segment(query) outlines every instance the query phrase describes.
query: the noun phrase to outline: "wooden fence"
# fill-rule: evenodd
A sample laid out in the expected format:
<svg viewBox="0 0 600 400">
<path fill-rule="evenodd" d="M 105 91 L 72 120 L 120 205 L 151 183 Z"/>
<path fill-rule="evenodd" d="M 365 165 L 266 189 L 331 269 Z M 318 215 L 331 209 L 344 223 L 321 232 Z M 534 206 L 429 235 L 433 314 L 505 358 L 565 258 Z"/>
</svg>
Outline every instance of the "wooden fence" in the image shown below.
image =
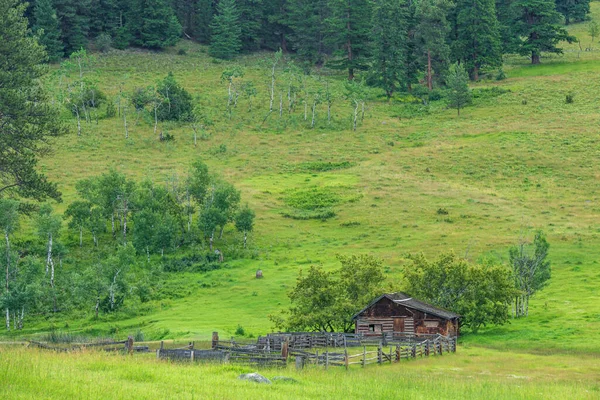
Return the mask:
<svg viewBox="0 0 600 400">
<path fill-rule="evenodd" d="M 129 337 L 128 340 L 120 341 L 105 341 L 90 343 L 71 343 L 63 345 L 46 343 L 30 340 L 27 341 L 27 345 L 50 351 L 63 352 L 68 352 L 79 351 L 86 349 L 97 348 L 106 351 L 122 351 L 127 353 L 140 352 L 148 352 L 149 350 L 148 346 L 134 346 L 133 338 Z"/>
</svg>

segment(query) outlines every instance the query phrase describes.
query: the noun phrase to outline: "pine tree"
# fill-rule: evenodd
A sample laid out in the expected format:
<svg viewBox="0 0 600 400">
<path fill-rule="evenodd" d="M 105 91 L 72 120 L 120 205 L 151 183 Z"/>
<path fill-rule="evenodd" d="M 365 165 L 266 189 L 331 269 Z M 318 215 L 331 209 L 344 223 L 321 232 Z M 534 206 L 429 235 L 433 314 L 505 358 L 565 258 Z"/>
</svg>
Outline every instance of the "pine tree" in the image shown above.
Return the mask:
<svg viewBox="0 0 600 400">
<path fill-rule="evenodd" d="M 415 55 L 426 75 L 428 89 L 432 91 L 433 85 L 434 77 L 441 77 L 446 70 L 449 60 L 450 49 L 447 43 L 447 38 L 450 31 L 450 26 L 446 18 L 447 13 L 451 6 L 447 0 L 420 0 L 415 7 L 415 18 L 418 22 L 415 28 L 414 38 L 415 42 Z"/>
<path fill-rule="evenodd" d="M 560 25 L 561 15 L 554 9 L 555 5 L 553 0 L 515 0 L 514 6 L 518 13 L 518 19 L 515 24 L 515 32 L 522 38 L 518 50 L 521 55 L 531 56 L 532 64 L 539 64 L 542 52 L 548 52 L 561 54 L 563 50 L 556 45 L 561 41 L 571 41 L 575 39 L 564 29 Z"/>
<path fill-rule="evenodd" d="M 263 20 L 264 9 L 263 0 L 237 0 L 236 4 L 239 14 L 239 22 L 241 33 L 240 37 L 242 44 L 242 49 L 246 51 L 252 51 L 260 49 L 261 39 L 261 31 Z"/>
<path fill-rule="evenodd" d="M 508 54 L 517 53 L 520 41 L 519 35 L 515 33 L 516 27 L 515 22 L 518 18 L 518 10 L 513 6 L 514 0 L 496 0 L 496 13 L 498 22 L 500 37 L 502 54 Z"/>
<path fill-rule="evenodd" d="M 465 107 L 471 100 L 471 93 L 468 85 L 469 77 L 462 64 L 455 63 L 450 66 L 447 76 L 447 85 L 449 90 L 448 92 L 449 106 L 457 109 L 457 115 L 460 115 L 460 109 Z"/>
<path fill-rule="evenodd" d="M 499 67 L 502 63 L 501 54 L 500 35 L 496 13 L 494 0 L 458 0 L 456 7 L 458 11 L 456 22 L 456 39 L 453 44 L 455 59 L 465 63 L 466 68 L 471 78 L 475 80 L 479 80 L 479 70 L 483 67 Z"/>
<path fill-rule="evenodd" d="M 371 69 L 375 76 L 377 85 L 383 89 L 389 99 L 397 89 L 406 82 L 406 57 L 408 36 L 407 27 L 407 10 L 405 0 L 377 0 L 374 5 L 372 21 L 373 64 Z"/>
<path fill-rule="evenodd" d="M 211 35 L 210 54 L 214 57 L 224 59 L 230 59 L 236 56 L 242 47 L 241 38 L 241 29 L 239 23 L 239 12 L 236 6 L 236 0 L 221 0 L 217 7 L 217 14 L 215 15 L 211 24 Z"/>
<path fill-rule="evenodd" d="M 306 60 L 318 65 L 322 65 L 329 50 L 326 44 L 327 30 L 327 26 L 326 22 L 330 15 L 330 12 L 327 0 L 288 0 L 285 6 L 287 10 L 287 17 L 284 21 L 291 31 L 290 38 L 292 47 L 302 59 Z"/>
<path fill-rule="evenodd" d="M 91 3 L 90 22 L 90 28 L 89 33 L 91 37 L 98 37 L 101 33 L 106 33 L 114 37 L 118 28 L 122 23 L 124 9 L 121 7 L 127 7 L 127 1 L 117 0 L 97 0 Z"/>
<path fill-rule="evenodd" d="M 213 0 L 197 0 L 196 10 L 195 29 L 194 28 L 195 35 L 194 37 L 202 43 L 209 44 L 211 39 L 211 31 L 210 27 L 216 11 Z"/>
<path fill-rule="evenodd" d="M 368 0 L 329 0 L 329 7 L 332 15 L 327 19 L 328 34 L 327 41 L 332 47 L 339 58 L 327 64 L 331 67 L 339 69 L 346 69 L 348 72 L 348 79 L 353 81 L 356 70 L 362 70 L 366 69 L 370 51 L 369 41 L 371 30 L 371 11 L 372 2 Z"/>
<path fill-rule="evenodd" d="M 60 60 L 64 55 L 64 47 L 60 38 L 61 34 L 56 13 L 52 5 L 52 0 L 38 0 L 34 9 L 34 19 L 35 23 L 33 29 L 35 33 L 39 35 L 39 43 L 45 46 L 49 61 L 54 62 Z"/>
<path fill-rule="evenodd" d="M 563 15 L 565 19 L 565 23 L 568 25 L 572 22 L 579 22 L 584 21 L 586 17 L 590 12 L 590 0 L 556 0 L 556 10 Z"/>
<path fill-rule="evenodd" d="M 181 26 L 175 16 L 168 0 L 142 0 L 141 23 L 137 37 L 138 44 L 145 48 L 161 49 L 166 47 L 175 45 L 180 38 L 181 34 Z"/>
<path fill-rule="evenodd" d="M 90 27 L 90 20 L 89 15 L 91 4 L 91 0 L 54 0 L 54 4 L 60 25 L 60 29 L 62 33 L 62 41 L 65 47 L 66 56 L 74 52 L 87 47 L 88 41 L 88 35 Z"/>
<path fill-rule="evenodd" d="M 40 86 L 39 82 L 47 70 L 43 64 L 46 58 L 45 51 L 28 29 L 28 22 L 23 16 L 25 6 L 17 0 L 0 0 L 0 104 L 2 109 L 0 143 L 0 198 L 10 194 L 17 194 L 24 197 L 42 200 L 48 197 L 60 200 L 60 193 L 55 185 L 47 181 L 37 164 L 38 157 L 48 153 L 52 139 L 65 133 L 57 112 L 50 107 L 50 102 L 46 93 Z"/>
</svg>

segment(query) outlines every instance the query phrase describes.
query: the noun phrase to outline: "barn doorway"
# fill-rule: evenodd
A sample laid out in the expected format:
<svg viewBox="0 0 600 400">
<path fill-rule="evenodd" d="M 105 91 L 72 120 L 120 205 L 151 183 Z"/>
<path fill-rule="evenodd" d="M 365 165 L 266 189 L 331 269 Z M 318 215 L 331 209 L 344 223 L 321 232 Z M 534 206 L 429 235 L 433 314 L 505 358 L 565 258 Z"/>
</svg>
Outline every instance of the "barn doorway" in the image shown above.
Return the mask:
<svg viewBox="0 0 600 400">
<path fill-rule="evenodd" d="M 415 330 L 414 329 L 414 319 L 411 317 L 401 317 L 397 318 L 394 318 L 394 332 L 402 332 L 407 333 L 414 334 Z"/>
</svg>

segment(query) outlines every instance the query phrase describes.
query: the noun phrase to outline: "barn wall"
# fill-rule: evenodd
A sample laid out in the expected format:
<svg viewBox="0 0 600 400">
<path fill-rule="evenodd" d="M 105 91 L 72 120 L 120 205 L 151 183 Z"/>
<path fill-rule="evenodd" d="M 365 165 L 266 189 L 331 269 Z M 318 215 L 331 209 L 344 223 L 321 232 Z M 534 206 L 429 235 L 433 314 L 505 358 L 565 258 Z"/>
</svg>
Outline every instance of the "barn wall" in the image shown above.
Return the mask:
<svg viewBox="0 0 600 400">
<path fill-rule="evenodd" d="M 394 332 L 394 318 L 405 318 L 414 320 L 414 333 L 419 334 L 438 334 L 454 336 L 458 334 L 458 320 L 452 321 L 436 316 L 431 315 L 396 303 L 385 297 L 378 302 L 374 304 L 357 316 L 355 327 L 355 333 L 370 335 L 368 334 L 377 335 L 381 333 L 374 333 L 370 331 L 369 325 L 374 324 L 380 324 L 382 328 L 382 333 L 389 333 Z"/>
</svg>

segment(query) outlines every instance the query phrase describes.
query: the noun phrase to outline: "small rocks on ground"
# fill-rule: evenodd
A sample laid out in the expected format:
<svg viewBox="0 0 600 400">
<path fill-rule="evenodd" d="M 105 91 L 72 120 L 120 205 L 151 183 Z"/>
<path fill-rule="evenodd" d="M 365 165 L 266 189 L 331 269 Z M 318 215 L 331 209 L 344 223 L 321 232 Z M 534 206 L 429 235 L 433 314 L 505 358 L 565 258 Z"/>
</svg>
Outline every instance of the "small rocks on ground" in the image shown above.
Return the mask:
<svg viewBox="0 0 600 400">
<path fill-rule="evenodd" d="M 270 380 L 263 376 L 255 372 L 256 373 L 251 373 L 243 374 L 238 377 L 238 379 L 250 381 L 258 383 L 270 384 L 272 383 Z"/>
</svg>

